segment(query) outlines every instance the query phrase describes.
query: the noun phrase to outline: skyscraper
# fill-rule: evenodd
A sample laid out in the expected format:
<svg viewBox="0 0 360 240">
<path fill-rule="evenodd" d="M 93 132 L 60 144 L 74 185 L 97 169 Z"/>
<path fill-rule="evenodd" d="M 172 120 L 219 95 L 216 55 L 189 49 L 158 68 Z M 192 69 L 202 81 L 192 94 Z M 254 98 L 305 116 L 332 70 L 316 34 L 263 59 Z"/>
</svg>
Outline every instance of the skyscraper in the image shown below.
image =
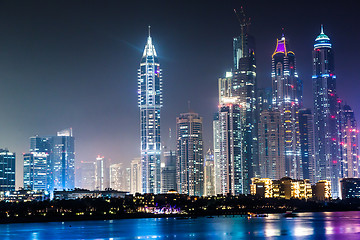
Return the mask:
<svg viewBox="0 0 360 240">
<path fill-rule="evenodd" d="M 295 62 L 295 56 L 294 52 L 290 51 L 288 42 L 283 34 L 282 38 L 277 40 L 277 44 L 274 52 L 272 56 L 272 90 L 273 94 L 272 104 L 272 108 L 279 111 L 281 115 L 281 129 L 284 133 L 284 150 L 283 154 L 285 155 L 285 172 L 286 176 L 296 179 L 302 179 L 302 166 L 300 152 L 299 127 L 298 118 L 298 112 L 301 102 L 301 82 L 298 78 Z"/>
<path fill-rule="evenodd" d="M 95 162 L 85 162 L 81 161 L 81 163 L 80 163 L 76 173 L 76 177 L 78 185 L 78 187 L 83 188 L 81 189 L 94 190 L 95 188 Z"/>
<path fill-rule="evenodd" d="M 141 190 L 142 185 L 141 182 L 141 173 L 142 173 L 141 169 L 142 163 L 141 165 L 141 160 L 140 158 L 136 158 L 131 161 L 130 180 L 130 193 L 135 194 L 135 193 L 139 193 L 143 192 Z"/>
<path fill-rule="evenodd" d="M 303 179 L 309 179 L 312 184 L 316 184 L 315 176 L 316 172 L 315 165 L 315 156 L 314 127 L 313 116 L 310 109 L 299 109 L 299 127 L 300 137 L 301 155 L 302 163 Z"/>
<path fill-rule="evenodd" d="M 57 132 L 56 136 L 51 137 L 50 167 L 52 173 L 51 190 L 57 189 L 58 190 L 74 189 L 75 185 L 75 158 L 74 139 L 71 128 Z"/>
<path fill-rule="evenodd" d="M 47 165 L 48 161 L 48 157 L 49 155 L 45 152 L 31 152 L 33 153 L 28 153 L 23 155 L 24 162 L 23 169 L 24 173 L 23 178 L 23 183 L 24 189 L 35 190 L 48 190 L 48 174 L 47 176 L 48 171 L 48 167 Z"/>
<path fill-rule="evenodd" d="M 328 36 L 324 34 L 323 27 L 321 27 L 321 33 L 315 40 L 313 55 L 313 86 L 314 108 L 315 142 L 315 160 L 317 165 L 316 168 L 316 181 L 323 180 L 330 180 L 333 199 L 339 197 L 340 162 L 339 150 L 338 121 L 338 113 L 336 87 L 336 77 L 334 73 L 334 59 L 332 45 Z"/>
<path fill-rule="evenodd" d="M 256 102 L 257 92 L 256 69 L 255 48 L 255 39 L 247 33 L 248 26 L 246 22 L 242 27 L 242 31 L 240 36 L 234 39 L 233 45 L 234 47 L 234 68 L 232 80 L 232 97 L 236 97 L 241 110 L 241 125 L 242 139 L 241 148 L 244 179 L 243 193 L 250 194 L 250 178 L 259 176 L 259 172 L 257 130 L 257 106 Z"/>
<path fill-rule="evenodd" d="M 221 173 L 220 169 L 221 165 L 220 146 L 220 129 L 219 114 L 218 112 L 214 114 L 213 123 L 213 137 L 214 157 L 214 187 L 215 195 L 220 194 L 221 194 Z"/>
<path fill-rule="evenodd" d="M 118 163 L 116 164 L 111 164 L 109 168 L 110 176 L 109 175 L 110 181 L 110 188 L 114 190 L 124 191 L 129 192 L 130 190 L 130 172 L 129 168 L 124 167 L 122 163 Z"/>
<path fill-rule="evenodd" d="M 181 114 L 177 119 L 177 189 L 179 193 L 194 196 L 202 196 L 204 192 L 203 189 L 204 181 L 204 162 L 203 151 L 202 128 L 202 118 L 196 113 L 190 112 Z"/>
<path fill-rule="evenodd" d="M 215 177 L 214 172 L 215 174 L 214 161 L 214 154 L 212 150 L 210 148 L 206 153 L 205 157 L 204 176 L 204 195 L 207 196 L 215 196 Z"/>
<path fill-rule="evenodd" d="M 341 178 L 359 178 L 359 152 L 358 145 L 359 135 L 359 131 L 357 128 L 357 124 L 354 113 L 349 105 L 340 106 L 340 125 L 341 123 L 340 130 L 340 143 L 342 159 L 341 164 Z"/>
<path fill-rule="evenodd" d="M 110 187 L 110 172 L 108 159 L 106 159 L 104 158 L 106 157 L 98 155 L 96 159 L 95 170 L 95 190 L 103 191 L 108 188 Z"/>
<path fill-rule="evenodd" d="M 0 191 L 14 191 L 15 189 L 15 164 L 16 160 L 15 153 L 13 153 L 6 149 L 0 149 Z"/>
<path fill-rule="evenodd" d="M 279 179 L 285 176 L 285 169 L 284 140 L 284 133 L 282 130 L 281 113 L 277 110 L 263 110 L 260 114 L 258 130 L 259 128 L 259 148 L 260 170 L 260 174 L 262 178 Z"/>
<path fill-rule="evenodd" d="M 167 151 L 163 152 L 164 160 L 161 175 L 162 179 L 161 184 L 162 193 L 166 193 L 170 190 L 176 190 L 177 187 L 176 182 L 176 156 L 175 152 L 170 150 L 171 151 Z"/>
<path fill-rule="evenodd" d="M 244 166 L 242 162 L 241 145 L 241 110 L 239 105 L 235 103 L 230 103 L 224 104 L 219 108 L 219 117 L 220 139 L 220 194 L 227 194 L 236 195 L 245 193 L 244 189 L 244 185 L 245 178 L 249 179 L 244 173 Z"/>
<path fill-rule="evenodd" d="M 160 66 L 150 33 L 150 26 L 149 29 L 149 34 L 143 54 L 138 72 L 138 102 L 140 110 L 140 122 L 141 144 L 142 177 L 142 189 L 143 193 L 160 193 L 161 183 L 160 170 L 161 172 L 161 163 L 160 159 L 161 153 L 160 128 L 160 110 L 162 106 L 162 79 Z"/>
<path fill-rule="evenodd" d="M 57 136 L 34 136 L 30 138 L 30 153 L 24 155 L 24 161 L 26 173 L 24 176 L 24 181 L 32 187 L 35 186 L 40 187 L 44 180 L 39 180 L 44 178 L 44 172 L 46 175 L 46 190 L 52 191 L 57 190 L 63 190 L 74 189 L 75 185 L 75 152 L 74 139 L 71 128 L 57 132 Z M 37 179 L 35 183 L 30 182 Z M 46 168 L 42 168 L 45 163 Z M 39 170 L 34 171 L 37 167 Z M 33 176 L 30 174 L 36 174 Z M 27 179 L 25 179 L 26 175 Z"/>
</svg>

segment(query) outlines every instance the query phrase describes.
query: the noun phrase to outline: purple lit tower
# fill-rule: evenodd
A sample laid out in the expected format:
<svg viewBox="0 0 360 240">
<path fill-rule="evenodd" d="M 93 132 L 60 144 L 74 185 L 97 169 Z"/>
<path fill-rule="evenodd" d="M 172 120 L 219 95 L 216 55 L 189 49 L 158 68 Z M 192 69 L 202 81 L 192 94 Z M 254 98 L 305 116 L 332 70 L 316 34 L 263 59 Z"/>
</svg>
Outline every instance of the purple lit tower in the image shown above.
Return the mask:
<svg viewBox="0 0 360 240">
<path fill-rule="evenodd" d="M 302 84 L 298 77 L 296 70 L 295 52 L 289 51 L 289 43 L 283 35 L 277 42 L 276 48 L 272 56 L 272 108 L 280 112 L 281 127 L 280 131 L 283 131 L 284 152 L 279 154 L 284 154 L 285 162 L 285 171 L 282 175 L 297 179 L 302 179 L 302 163 L 300 153 L 299 128 L 298 111 L 301 106 L 302 92 Z"/>
</svg>

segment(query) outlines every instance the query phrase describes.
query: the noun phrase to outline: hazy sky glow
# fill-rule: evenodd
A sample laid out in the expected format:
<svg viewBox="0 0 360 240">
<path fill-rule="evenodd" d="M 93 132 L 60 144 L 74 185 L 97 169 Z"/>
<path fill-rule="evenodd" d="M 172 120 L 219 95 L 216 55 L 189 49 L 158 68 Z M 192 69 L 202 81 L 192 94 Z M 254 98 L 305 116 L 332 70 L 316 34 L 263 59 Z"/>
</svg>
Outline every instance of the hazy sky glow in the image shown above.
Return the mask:
<svg viewBox="0 0 360 240">
<path fill-rule="evenodd" d="M 187 111 L 187 100 L 191 101 L 192 109 L 204 117 L 204 139 L 206 149 L 212 144 L 212 116 L 217 107 L 217 79 L 232 67 L 232 38 L 241 32 L 233 9 L 244 5 L 252 21 L 250 31 L 256 38 L 257 74 L 260 87 L 271 86 L 271 55 L 283 27 L 297 58 L 297 71 L 304 84 L 305 107 L 312 107 L 311 83 L 312 67 L 312 48 L 314 40 L 320 31 L 320 24 L 324 24 L 325 33 L 331 38 L 335 54 L 338 93 L 354 110 L 360 120 L 360 104 L 358 92 L 360 85 L 358 70 L 360 63 L 360 33 L 357 28 L 360 18 L 353 1 L 334 2 L 330 1 L 276 1 L 239 1 L 176 1 L 111 1 L 0 1 L 0 106 L 1 110 L 0 125 L 0 146 L 16 152 L 19 167 L 22 162 L 22 153 L 29 151 L 29 137 L 36 134 L 50 135 L 61 129 L 72 127 L 76 140 L 76 161 L 91 161 L 100 153 L 116 162 L 128 162 L 139 155 L 139 110 L 137 104 L 137 70 L 146 41 L 148 24 L 152 26 L 153 41 L 163 70 L 163 82 L 164 106 L 162 110 L 162 134 L 164 142 L 169 128 L 175 129 L 175 120 L 179 113 Z M 18 186 L 22 176 L 17 174 Z"/>
</svg>

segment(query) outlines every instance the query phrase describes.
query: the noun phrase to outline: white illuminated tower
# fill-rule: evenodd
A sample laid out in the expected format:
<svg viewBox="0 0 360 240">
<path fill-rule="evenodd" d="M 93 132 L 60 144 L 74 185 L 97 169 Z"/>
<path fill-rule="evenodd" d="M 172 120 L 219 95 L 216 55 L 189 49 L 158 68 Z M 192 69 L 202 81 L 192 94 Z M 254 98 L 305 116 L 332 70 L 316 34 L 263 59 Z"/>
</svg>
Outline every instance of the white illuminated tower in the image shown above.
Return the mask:
<svg viewBox="0 0 360 240">
<path fill-rule="evenodd" d="M 150 35 L 150 25 L 149 28 L 149 34 L 143 54 L 138 72 L 138 102 L 140 110 L 140 121 L 141 143 L 141 152 L 142 172 L 141 176 L 142 182 L 142 193 L 160 193 L 161 176 L 160 175 L 161 168 L 160 163 L 161 150 L 160 131 L 160 110 L 162 106 L 162 80 L 161 71 L 154 45 L 152 43 L 152 39 Z"/>
</svg>

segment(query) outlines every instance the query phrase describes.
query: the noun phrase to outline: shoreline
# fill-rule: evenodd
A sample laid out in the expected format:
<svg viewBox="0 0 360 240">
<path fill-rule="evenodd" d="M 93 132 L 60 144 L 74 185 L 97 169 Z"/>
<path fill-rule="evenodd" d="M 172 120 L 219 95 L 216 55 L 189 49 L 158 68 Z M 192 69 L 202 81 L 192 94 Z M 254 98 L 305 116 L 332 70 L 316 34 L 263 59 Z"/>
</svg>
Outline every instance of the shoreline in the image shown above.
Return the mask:
<svg viewBox="0 0 360 240">
<path fill-rule="evenodd" d="M 130 219 L 163 218 L 189 219 L 193 218 L 204 217 L 217 217 L 234 216 L 232 217 L 239 216 L 248 217 L 249 213 L 254 214 L 284 214 L 285 211 L 258 212 L 254 212 L 230 213 L 224 213 L 226 212 L 215 214 L 211 213 L 199 214 L 164 214 L 142 213 L 130 213 L 122 215 L 113 215 L 103 216 L 99 215 L 87 216 L 55 216 L 51 217 L 43 216 L 28 217 L 22 218 L 12 218 L 0 219 L 0 225 L 9 224 L 32 223 L 62 222 L 67 222 L 90 221 L 99 221 L 103 220 L 106 221 L 111 220 Z M 312 211 L 293 211 L 293 213 L 301 213 L 340 212 L 360 212 L 360 208 L 359 210 L 342 210 Z"/>
</svg>

